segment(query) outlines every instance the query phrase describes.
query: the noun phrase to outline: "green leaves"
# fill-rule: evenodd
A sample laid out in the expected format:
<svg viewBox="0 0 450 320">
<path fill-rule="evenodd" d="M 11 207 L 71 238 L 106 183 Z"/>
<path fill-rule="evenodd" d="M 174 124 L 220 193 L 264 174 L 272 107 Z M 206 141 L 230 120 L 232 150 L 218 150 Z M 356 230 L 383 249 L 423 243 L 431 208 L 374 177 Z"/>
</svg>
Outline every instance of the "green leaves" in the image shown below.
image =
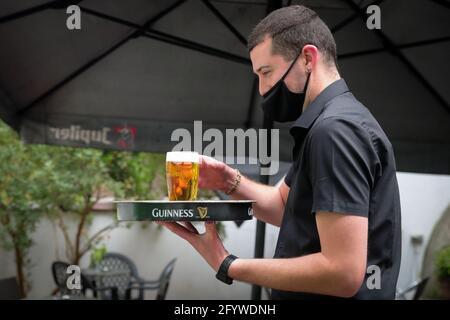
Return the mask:
<svg viewBox="0 0 450 320">
<path fill-rule="evenodd" d="M 41 171 L 42 163 L 42 158 L 39 147 L 28 147 L 23 145 L 18 139 L 16 134 L 2 123 L 0 123 L 0 220 L 5 232 L 11 236 L 14 234 L 14 243 L 21 248 L 27 248 L 31 242 L 28 234 L 34 230 L 36 224 L 40 217 L 39 213 L 42 203 L 42 195 L 39 186 L 43 183 Z"/>
<path fill-rule="evenodd" d="M 450 245 L 445 247 L 439 251 L 436 260 L 436 265 L 437 269 L 438 277 L 442 279 L 450 279 Z"/>
<path fill-rule="evenodd" d="M 16 133 L 0 121 L 0 246 L 7 250 L 17 249 L 21 258 L 17 263 L 27 263 L 26 254 L 32 245 L 32 234 L 41 218 L 45 216 L 56 220 L 64 235 L 69 260 L 76 261 L 94 245 L 98 245 L 104 235 L 103 233 L 94 234 L 94 238 L 89 238 L 87 230 L 92 218 L 91 212 L 94 205 L 102 197 L 149 199 L 166 195 L 164 172 L 165 161 L 163 155 L 110 151 L 42 145 L 24 145 Z M 78 231 L 71 235 L 63 220 L 74 217 L 78 220 Z M 17 267 L 19 281 L 24 279 L 23 264 Z M 106 227 L 104 232 L 109 232 L 116 224 L 111 227 Z"/>
<path fill-rule="evenodd" d="M 104 256 L 107 252 L 107 249 L 105 245 L 101 245 L 92 249 L 90 257 L 90 267 L 93 268 L 99 264 L 97 263 L 100 263 Z"/>
<path fill-rule="evenodd" d="M 122 152 L 112 151 L 103 151 L 103 159 L 107 165 L 110 176 L 116 181 L 121 183 L 123 192 L 122 196 L 126 198 L 143 199 L 149 199 L 161 197 L 161 192 L 165 192 L 165 185 L 160 185 L 153 188 L 151 184 L 154 180 L 156 176 L 163 176 L 165 163 L 164 156 L 159 154 L 139 153 Z"/>
</svg>

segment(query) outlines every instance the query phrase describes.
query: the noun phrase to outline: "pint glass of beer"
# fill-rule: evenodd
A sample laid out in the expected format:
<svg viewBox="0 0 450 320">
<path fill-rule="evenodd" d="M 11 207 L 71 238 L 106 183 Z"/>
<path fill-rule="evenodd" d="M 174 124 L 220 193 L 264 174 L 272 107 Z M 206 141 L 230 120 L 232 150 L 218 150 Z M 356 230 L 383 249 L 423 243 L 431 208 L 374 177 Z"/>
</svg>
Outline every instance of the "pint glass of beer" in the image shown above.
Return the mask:
<svg viewBox="0 0 450 320">
<path fill-rule="evenodd" d="M 199 167 L 199 154 L 195 152 L 178 151 L 180 152 L 168 152 L 166 156 L 166 175 L 169 199 L 170 201 L 191 200 L 196 200 L 198 187 Z"/>
</svg>

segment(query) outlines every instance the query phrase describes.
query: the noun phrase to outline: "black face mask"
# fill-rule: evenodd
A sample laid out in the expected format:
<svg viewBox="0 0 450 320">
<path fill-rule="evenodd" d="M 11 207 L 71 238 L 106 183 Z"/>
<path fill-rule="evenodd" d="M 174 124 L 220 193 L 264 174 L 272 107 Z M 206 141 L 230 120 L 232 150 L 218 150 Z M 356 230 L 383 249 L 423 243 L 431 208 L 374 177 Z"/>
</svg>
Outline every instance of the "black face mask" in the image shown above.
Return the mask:
<svg viewBox="0 0 450 320">
<path fill-rule="evenodd" d="M 308 73 L 307 79 L 302 93 L 295 93 L 290 91 L 284 82 L 285 77 L 287 76 L 300 54 L 294 59 L 294 60 L 288 69 L 279 81 L 266 93 L 262 97 L 262 108 L 265 114 L 270 118 L 278 122 L 287 122 L 296 120 L 301 115 L 305 98 L 308 83 L 310 77 L 310 73 Z"/>
</svg>

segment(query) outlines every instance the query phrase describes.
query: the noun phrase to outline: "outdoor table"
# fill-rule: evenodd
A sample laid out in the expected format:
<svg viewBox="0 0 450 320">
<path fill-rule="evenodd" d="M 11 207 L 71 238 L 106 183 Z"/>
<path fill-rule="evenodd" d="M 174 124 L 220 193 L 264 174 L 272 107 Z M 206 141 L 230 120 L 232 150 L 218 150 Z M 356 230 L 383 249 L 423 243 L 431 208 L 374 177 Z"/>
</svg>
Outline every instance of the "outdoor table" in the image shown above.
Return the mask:
<svg viewBox="0 0 450 320">
<path fill-rule="evenodd" d="M 87 268 L 89 269 L 84 269 L 82 270 L 82 274 L 88 278 L 89 280 L 94 282 L 95 287 L 100 289 L 104 287 L 104 280 L 107 278 L 115 277 L 130 276 L 130 272 L 125 270 L 110 270 L 106 268 L 102 269 L 96 268 Z M 103 298 L 103 293 L 99 291 L 99 296 Z"/>
</svg>

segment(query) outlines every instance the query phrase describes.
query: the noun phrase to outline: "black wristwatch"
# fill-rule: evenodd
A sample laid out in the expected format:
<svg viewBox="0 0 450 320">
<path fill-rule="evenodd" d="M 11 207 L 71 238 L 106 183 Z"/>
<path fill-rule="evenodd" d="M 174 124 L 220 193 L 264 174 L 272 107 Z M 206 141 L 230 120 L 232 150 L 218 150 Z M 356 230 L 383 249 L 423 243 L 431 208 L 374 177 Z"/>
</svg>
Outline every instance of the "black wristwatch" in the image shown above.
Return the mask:
<svg viewBox="0 0 450 320">
<path fill-rule="evenodd" d="M 225 258 L 221 264 L 216 275 L 216 278 L 221 281 L 229 285 L 233 284 L 233 279 L 228 276 L 228 270 L 232 262 L 238 258 L 238 257 L 235 256 L 230 254 L 230 255 Z"/>
</svg>

